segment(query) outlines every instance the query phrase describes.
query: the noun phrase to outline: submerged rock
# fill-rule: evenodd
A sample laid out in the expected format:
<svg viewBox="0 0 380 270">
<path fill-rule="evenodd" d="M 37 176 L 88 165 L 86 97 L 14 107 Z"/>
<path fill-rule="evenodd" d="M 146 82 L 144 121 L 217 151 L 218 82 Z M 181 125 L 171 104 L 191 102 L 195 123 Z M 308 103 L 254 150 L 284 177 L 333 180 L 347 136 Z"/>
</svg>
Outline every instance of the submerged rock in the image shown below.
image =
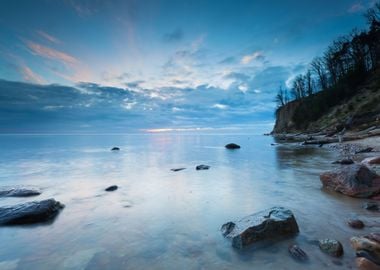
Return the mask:
<svg viewBox="0 0 380 270">
<path fill-rule="evenodd" d="M 198 165 L 197 167 L 196 165 L 196 170 L 207 170 L 211 167 L 210 166 L 206 165 Z"/>
<path fill-rule="evenodd" d="M 368 148 L 361 149 L 356 151 L 355 154 L 363 153 L 367 153 L 372 152 L 373 148 L 371 147 L 366 147 Z"/>
<path fill-rule="evenodd" d="M 113 185 L 108 187 L 104 190 L 109 192 L 111 191 L 114 191 L 118 189 L 118 186 L 117 185 Z"/>
<path fill-rule="evenodd" d="M 350 227 L 356 229 L 360 229 L 364 228 L 365 225 L 364 224 L 361 220 L 355 219 L 349 219 L 351 220 L 347 220 L 349 221 L 347 222 Z"/>
<path fill-rule="evenodd" d="M 365 204 L 364 202 L 363 208 L 370 211 L 379 211 L 380 209 L 379 204 L 376 202 L 366 202 Z"/>
<path fill-rule="evenodd" d="M 380 193 L 380 176 L 378 175 L 367 167 L 363 165 L 355 164 L 351 165 L 343 166 L 335 170 L 326 172 L 320 175 L 320 179 L 324 187 L 331 190 L 342 193 L 349 196 L 361 198 L 367 198 L 375 195 Z"/>
<path fill-rule="evenodd" d="M 12 206 L 0 207 L 0 225 L 15 225 L 30 224 L 37 223 L 46 222 L 55 218 L 64 205 L 57 201 L 53 199 L 49 199 L 41 201 L 36 201 L 24 203 Z"/>
<path fill-rule="evenodd" d="M 354 164 L 354 161 L 351 159 L 341 159 L 343 160 L 339 160 L 332 162 L 332 164 L 336 164 L 347 165 Z"/>
<path fill-rule="evenodd" d="M 225 144 L 225 148 L 233 150 L 234 149 L 240 149 L 241 148 L 240 145 L 238 145 L 234 143 L 230 143 L 226 145 Z"/>
<path fill-rule="evenodd" d="M 174 168 L 172 169 L 171 170 L 171 171 L 176 172 L 181 171 L 187 169 L 185 168 Z"/>
<path fill-rule="evenodd" d="M 343 255 L 343 247 L 339 241 L 332 239 L 322 239 L 324 240 L 319 240 L 319 248 L 325 253 L 331 256 L 335 257 L 339 257 Z"/>
<path fill-rule="evenodd" d="M 360 257 L 356 258 L 356 265 L 359 270 L 380 270 L 380 266 L 367 259 L 363 257 Z"/>
<path fill-rule="evenodd" d="M 34 189 L 16 188 L 12 188 L 10 189 L 6 189 L 0 190 L 0 197 L 23 197 L 36 196 L 41 194 L 42 193 L 38 190 Z"/>
<path fill-rule="evenodd" d="M 236 222 L 229 222 L 223 225 L 221 229 L 223 235 L 228 238 L 232 239 L 232 246 L 236 248 L 241 249 L 246 246 L 261 240 L 297 234 L 299 231 L 298 225 L 292 212 L 292 211 L 282 207 L 274 207 L 269 209 L 268 209 L 246 217 Z"/>
<path fill-rule="evenodd" d="M 113 151 L 119 151 L 121 149 L 118 147 L 114 147 L 110 150 Z"/>
<path fill-rule="evenodd" d="M 308 260 L 308 256 L 307 255 L 301 248 L 296 245 L 291 245 L 293 246 L 289 246 L 288 250 L 291 255 L 295 260 L 300 262 L 304 262 Z"/>
</svg>

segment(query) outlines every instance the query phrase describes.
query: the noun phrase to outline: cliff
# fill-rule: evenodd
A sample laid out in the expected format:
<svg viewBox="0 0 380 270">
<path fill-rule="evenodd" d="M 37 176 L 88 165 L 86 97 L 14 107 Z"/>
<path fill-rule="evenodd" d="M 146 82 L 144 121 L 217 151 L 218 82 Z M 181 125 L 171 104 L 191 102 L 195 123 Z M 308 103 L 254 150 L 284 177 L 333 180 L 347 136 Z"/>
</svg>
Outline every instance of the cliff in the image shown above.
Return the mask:
<svg viewBox="0 0 380 270">
<path fill-rule="evenodd" d="M 377 70 L 364 79 L 362 83 L 355 87 L 354 91 L 349 91 L 355 94 L 345 98 L 344 97 L 336 104 L 332 106 L 327 101 L 326 91 L 317 93 L 309 97 L 291 102 L 277 109 L 276 114 L 276 121 L 272 134 L 293 133 L 315 133 L 320 132 L 333 133 L 338 131 L 345 127 L 354 131 L 358 131 L 373 127 L 380 127 L 380 71 Z M 309 115 L 316 110 L 324 112 L 315 119 L 305 121 L 305 119 L 310 119 Z M 322 111 L 321 107 L 324 107 Z"/>
</svg>

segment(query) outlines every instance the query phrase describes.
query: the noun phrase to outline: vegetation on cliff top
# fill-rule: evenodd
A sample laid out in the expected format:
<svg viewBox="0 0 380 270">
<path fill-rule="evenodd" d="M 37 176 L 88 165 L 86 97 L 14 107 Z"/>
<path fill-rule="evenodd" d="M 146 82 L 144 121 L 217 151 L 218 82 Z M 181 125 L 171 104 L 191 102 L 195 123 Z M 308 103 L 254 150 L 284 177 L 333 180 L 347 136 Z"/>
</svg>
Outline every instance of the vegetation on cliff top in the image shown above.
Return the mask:
<svg viewBox="0 0 380 270">
<path fill-rule="evenodd" d="M 280 88 L 276 97 L 278 108 L 276 112 L 277 117 L 280 110 L 290 102 L 296 102 L 297 106 L 292 116 L 292 121 L 296 129 L 301 130 L 306 129 L 310 123 L 316 121 L 328 113 L 332 108 L 349 100 L 361 90 L 361 85 L 369 80 L 373 81 L 374 74 L 378 75 L 377 69 L 380 64 L 380 2 L 377 2 L 374 6 L 367 11 L 365 15 L 368 23 L 368 29 L 362 31 L 354 30 L 349 34 L 341 37 L 334 41 L 326 50 L 323 56 L 315 58 L 310 64 L 308 69 L 305 74 L 300 74 L 294 79 L 292 88 L 288 90 Z M 378 95 L 373 95 L 375 98 L 365 105 L 370 108 L 372 103 L 375 105 L 380 103 Z M 371 92 L 376 93 L 380 87 L 378 80 L 372 87 Z M 354 107 L 349 107 L 348 111 L 354 111 Z"/>
</svg>

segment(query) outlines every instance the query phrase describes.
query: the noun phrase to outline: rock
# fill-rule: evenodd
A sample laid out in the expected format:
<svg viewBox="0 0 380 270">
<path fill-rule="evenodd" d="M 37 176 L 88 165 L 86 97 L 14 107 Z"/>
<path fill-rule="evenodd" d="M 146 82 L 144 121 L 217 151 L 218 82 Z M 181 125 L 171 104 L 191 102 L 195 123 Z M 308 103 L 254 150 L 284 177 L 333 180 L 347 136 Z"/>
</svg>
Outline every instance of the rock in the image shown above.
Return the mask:
<svg viewBox="0 0 380 270">
<path fill-rule="evenodd" d="M 12 206 L 0 207 L 0 225 L 17 225 L 39 223 L 46 222 L 55 218 L 64 205 L 57 201 L 53 199 L 46 199 L 48 200 L 28 202 Z"/>
<path fill-rule="evenodd" d="M 347 222 L 350 227 L 356 229 L 360 229 L 364 228 L 365 225 L 364 224 L 361 220 L 355 219 L 349 219 L 351 220 L 347 220 L 349 221 Z"/>
<path fill-rule="evenodd" d="M 111 191 L 114 191 L 118 189 L 118 186 L 117 185 L 113 185 L 108 187 L 104 190 L 109 192 Z"/>
<path fill-rule="evenodd" d="M 196 165 L 196 170 L 207 170 L 211 167 L 210 166 L 206 165 L 198 165 L 197 167 Z"/>
<path fill-rule="evenodd" d="M 119 151 L 121 149 L 118 147 L 114 147 L 110 150 L 113 151 Z"/>
<path fill-rule="evenodd" d="M 371 211 L 379 211 L 380 207 L 379 209 L 379 206 L 377 202 L 373 202 L 369 201 L 371 202 L 366 202 L 363 206 L 364 209 Z"/>
<path fill-rule="evenodd" d="M 269 209 L 268 209 L 246 217 L 236 222 L 229 222 L 223 225 L 221 229 L 223 235 L 228 238 L 232 239 L 232 246 L 236 248 L 241 249 L 246 246 L 261 240 L 297 234 L 299 231 L 298 225 L 292 212 L 292 211 L 282 207 L 274 207 Z"/>
<path fill-rule="evenodd" d="M 185 168 L 174 168 L 172 169 L 171 170 L 171 171 L 176 172 L 181 171 L 187 169 Z"/>
<path fill-rule="evenodd" d="M 349 196 L 361 198 L 367 198 L 377 194 L 380 192 L 380 176 L 378 175 L 367 167 L 363 165 L 355 164 L 351 164 L 353 165 L 342 166 L 332 171 L 325 172 L 320 175 L 320 179 L 324 187 L 331 190 L 342 193 Z"/>
<path fill-rule="evenodd" d="M 361 149 L 356 151 L 355 154 L 363 153 L 367 153 L 372 152 L 373 148 L 371 147 L 366 147 L 368 148 Z"/>
<path fill-rule="evenodd" d="M 370 233 L 370 234 L 365 236 L 365 238 L 366 238 L 377 243 L 380 243 L 380 233 Z"/>
<path fill-rule="evenodd" d="M 238 145 L 234 143 L 230 143 L 226 145 L 225 144 L 225 148 L 233 150 L 234 149 L 238 149 L 242 148 Z"/>
<path fill-rule="evenodd" d="M 343 160 L 339 160 L 332 162 L 332 164 L 336 164 L 347 165 L 354 164 L 354 161 L 351 159 L 341 159 Z"/>
<path fill-rule="evenodd" d="M 376 242 L 364 237 L 352 237 L 350 240 L 351 244 L 355 251 L 359 251 L 364 250 L 372 253 L 375 258 L 378 258 L 379 263 L 380 261 L 380 243 Z"/>
<path fill-rule="evenodd" d="M 40 195 L 42 193 L 39 191 L 34 189 L 16 188 L 10 188 L 12 189 L 8 189 L 0 190 L 0 197 L 27 197 Z"/>
<path fill-rule="evenodd" d="M 367 259 L 363 257 L 360 257 L 356 258 L 356 265 L 359 270 L 380 270 L 380 266 Z"/>
<path fill-rule="evenodd" d="M 362 161 L 361 162 L 362 164 L 367 165 L 380 165 L 380 156 L 375 156 L 377 157 L 369 157 L 365 159 Z"/>
<path fill-rule="evenodd" d="M 335 257 L 339 257 L 343 255 L 343 248 L 340 242 L 336 240 L 332 239 L 322 239 L 324 240 L 319 240 L 319 248 L 325 253 L 331 256 Z"/>
<path fill-rule="evenodd" d="M 291 245 L 293 246 L 289 246 L 288 250 L 291 255 L 294 259 L 298 261 L 303 262 L 308 260 L 308 256 L 307 255 L 301 248 L 296 245 Z"/>
<path fill-rule="evenodd" d="M 360 250 L 356 252 L 356 256 L 358 257 L 362 257 L 374 263 L 375 264 L 380 266 L 380 258 L 372 252 L 370 251 L 364 250 Z"/>
</svg>

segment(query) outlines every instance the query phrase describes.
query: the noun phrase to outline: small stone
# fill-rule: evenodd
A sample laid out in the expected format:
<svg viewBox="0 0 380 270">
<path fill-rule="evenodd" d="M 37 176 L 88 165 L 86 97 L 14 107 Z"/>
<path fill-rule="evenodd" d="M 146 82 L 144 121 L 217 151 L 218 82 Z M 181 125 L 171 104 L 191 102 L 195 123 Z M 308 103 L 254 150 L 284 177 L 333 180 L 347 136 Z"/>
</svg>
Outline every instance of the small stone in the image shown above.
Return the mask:
<svg viewBox="0 0 380 270">
<path fill-rule="evenodd" d="M 233 150 L 234 149 L 240 149 L 241 148 L 240 145 L 238 145 L 234 143 L 230 143 L 226 145 L 225 144 L 225 148 Z"/>
<path fill-rule="evenodd" d="M 111 191 L 114 191 L 118 189 L 118 186 L 117 185 L 113 185 L 108 187 L 104 190 L 109 192 Z"/>
<path fill-rule="evenodd" d="M 39 190 L 22 188 L 12 188 L 10 189 L 6 189 L 0 190 L 0 197 L 27 197 L 40 195 L 41 193 Z"/>
<path fill-rule="evenodd" d="M 171 170 L 171 171 L 176 172 L 181 171 L 187 169 L 185 168 L 174 168 L 172 169 Z"/>
<path fill-rule="evenodd" d="M 114 147 L 110 150 L 113 151 L 119 151 L 121 149 L 118 147 Z"/>
<path fill-rule="evenodd" d="M 343 255 L 343 248 L 340 242 L 336 240 L 332 239 L 322 239 L 324 240 L 319 240 L 319 248 L 325 253 L 331 256 L 335 257 L 339 257 Z"/>
<path fill-rule="evenodd" d="M 359 270 L 380 270 L 380 266 L 367 259 L 363 257 L 360 257 L 356 258 L 356 265 Z"/>
<path fill-rule="evenodd" d="M 366 238 L 372 241 L 376 242 L 380 244 L 380 233 L 370 233 L 370 234 L 365 236 L 365 238 Z"/>
<path fill-rule="evenodd" d="M 377 261 L 380 262 L 380 243 L 373 241 L 365 237 L 352 237 L 350 240 L 352 246 L 357 252 L 365 250 L 365 251 L 370 252 L 371 252 L 374 258 L 377 258 Z M 374 261 L 373 258 L 372 261 Z M 366 256 L 361 256 L 364 257 Z"/>
<path fill-rule="evenodd" d="M 347 222 L 350 227 L 356 229 L 360 229 L 364 228 L 365 225 L 364 224 L 361 220 L 355 219 L 349 219 L 351 220 L 347 220 L 349 221 Z"/>
<path fill-rule="evenodd" d="M 372 147 L 368 147 L 363 149 L 362 149 L 355 152 L 355 154 L 363 153 L 367 153 L 372 152 L 373 148 Z"/>
<path fill-rule="evenodd" d="M 289 246 L 288 250 L 292 257 L 293 258 L 298 261 L 303 262 L 308 260 L 308 256 L 307 255 L 301 248 L 296 245 L 291 245 L 293 246 Z"/>
<path fill-rule="evenodd" d="M 379 165 L 380 163 L 380 156 L 375 156 L 377 157 L 369 157 L 365 159 L 362 161 L 361 162 L 362 164 L 369 165 Z"/>
<path fill-rule="evenodd" d="M 198 165 L 197 167 L 196 165 L 196 170 L 207 170 L 211 167 L 210 166 L 206 165 Z"/>
<path fill-rule="evenodd" d="M 363 206 L 364 209 L 371 211 L 379 211 L 379 206 L 377 202 L 373 202 L 369 201 L 371 202 L 366 202 Z"/>
<path fill-rule="evenodd" d="M 351 159 L 341 159 L 343 160 L 338 160 L 331 163 L 334 164 L 347 165 L 354 164 L 354 161 Z"/>
</svg>

